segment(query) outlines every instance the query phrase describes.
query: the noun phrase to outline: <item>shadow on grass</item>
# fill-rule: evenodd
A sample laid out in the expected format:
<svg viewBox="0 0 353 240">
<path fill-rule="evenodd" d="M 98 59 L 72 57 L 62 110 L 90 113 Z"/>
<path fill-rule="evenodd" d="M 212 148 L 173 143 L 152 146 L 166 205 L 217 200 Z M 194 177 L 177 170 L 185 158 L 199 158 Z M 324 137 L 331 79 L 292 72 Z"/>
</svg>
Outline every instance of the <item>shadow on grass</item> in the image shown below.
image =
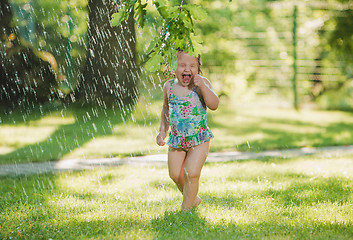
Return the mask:
<svg viewBox="0 0 353 240">
<path fill-rule="evenodd" d="M 103 110 L 100 108 L 93 108 L 87 109 L 72 109 L 75 120 L 75 123 L 60 126 L 57 130 L 46 139 L 38 143 L 30 144 L 4 155 L 0 155 L 0 162 L 13 163 L 38 162 L 59 160 L 62 157 L 80 147 L 93 139 L 103 136 L 108 136 L 113 134 L 112 131 L 113 126 L 119 124 L 123 124 L 123 114 L 119 111 L 107 110 Z M 43 118 L 45 115 L 41 115 Z"/>
<path fill-rule="evenodd" d="M 312 146 L 316 147 L 320 146 L 352 144 L 353 140 L 353 132 L 347 129 L 353 129 L 353 123 L 343 122 L 334 122 L 327 126 L 323 127 L 320 123 L 320 118 L 316 123 L 285 118 L 267 117 L 260 116 L 255 118 L 250 115 L 242 115 L 243 118 L 253 120 L 238 126 L 215 121 L 210 117 L 209 122 L 211 129 L 225 130 L 224 137 L 230 137 L 230 140 L 221 141 L 223 136 L 216 136 L 217 145 L 211 143 L 211 151 L 232 151 L 237 150 L 246 152 L 249 151 L 254 152 L 271 149 L 282 149 L 307 146 Z M 130 116 L 117 111 L 107 110 L 107 111 L 94 107 L 89 109 L 80 109 L 74 114 L 76 120 L 73 124 L 62 125 L 52 134 L 43 141 L 25 146 L 6 154 L 0 155 L 0 163 L 19 163 L 32 162 L 55 161 L 59 159 L 85 144 L 96 138 L 113 136 L 112 126 L 117 125 L 122 126 L 128 119 L 123 120 L 122 116 Z M 134 119 L 134 123 L 139 126 L 154 125 L 158 126 L 158 118 L 155 118 L 150 115 Z M 41 118 L 46 116 L 51 111 L 36 110 L 33 114 L 26 116 L 27 121 Z M 8 124 L 23 123 L 22 114 L 13 114 L 13 119 L 5 121 Z M 220 116 L 231 120 L 234 116 L 234 111 L 227 110 Z M 259 134 L 259 138 L 249 139 L 245 136 L 253 136 Z M 353 113 L 344 113 L 348 116 L 353 116 Z M 140 153 L 132 152 L 130 154 L 132 155 Z M 266 159 L 262 159 L 258 161 L 266 161 Z M 299 129 L 309 129 L 307 131 Z M 283 126 L 279 129 L 277 126 Z M 236 138 L 241 140 L 232 140 Z M 4 121 L 4 117 L 0 119 Z"/>
<path fill-rule="evenodd" d="M 353 230 L 349 225 L 345 224 L 322 222 L 307 222 L 307 226 L 297 222 L 293 223 L 283 221 L 279 218 L 272 218 L 270 217 L 266 220 L 242 221 L 238 224 L 234 223 L 226 223 L 222 220 L 215 223 L 210 223 L 206 218 L 201 216 L 197 210 L 186 212 L 167 212 L 162 216 L 151 221 L 152 228 L 155 232 L 155 239 L 215 239 L 219 240 L 238 239 L 347 239 L 347 237 L 352 236 Z"/>
<path fill-rule="evenodd" d="M 50 104 L 43 106 L 39 105 L 35 106 L 34 105 L 32 109 L 17 109 L 9 111 L 8 110 L 0 109 L 0 123 L 10 125 L 25 124 L 31 121 L 35 121 L 40 119 L 46 116 L 52 112 L 53 111 L 59 111 L 63 109 L 63 108 L 64 107 L 51 104 Z"/>
<path fill-rule="evenodd" d="M 291 206 L 312 205 L 322 203 L 333 203 L 339 206 L 346 203 L 353 201 L 353 190 L 350 186 L 351 182 L 341 178 L 332 177 L 328 178 L 320 177 L 319 178 L 305 181 L 304 182 L 300 181 L 295 182 L 288 187 L 282 190 L 277 190 L 271 189 L 264 192 L 264 196 L 270 196 L 274 198 L 278 204 L 285 206 Z"/>
<path fill-rule="evenodd" d="M 0 154 L 0 164 L 7 163 L 23 163 L 32 162 L 55 161 L 60 159 L 64 156 L 85 144 L 97 138 L 113 136 L 123 138 L 121 131 L 112 132 L 113 127 L 121 128 L 125 130 L 125 124 L 132 122 L 138 126 L 148 126 L 158 124 L 159 120 L 152 114 L 144 112 L 146 109 L 138 109 L 135 113 L 134 110 L 128 107 L 121 109 L 116 107 L 106 108 L 95 106 L 80 108 L 77 104 L 66 108 L 55 106 L 38 109 L 38 107 L 27 113 L 23 113 L 18 110 L 10 114 L 4 115 L 0 115 L 0 123 L 12 126 L 25 126 L 32 122 L 45 118 L 54 113 L 54 115 L 60 114 L 72 116 L 76 121 L 71 124 L 65 124 L 59 125 L 57 129 L 52 134 L 42 141 L 31 144 L 21 147 L 16 147 L 17 143 L 13 143 L 15 150 L 5 154 Z M 142 154 L 137 151 L 123 154 L 123 157 L 128 156 Z M 107 153 L 104 157 L 112 157 L 117 156 Z M 36 126 L 41 132 L 41 126 Z"/>
<path fill-rule="evenodd" d="M 0 185 L 0 220 L 1 224 L 0 239 L 79 239 L 83 238 L 94 239 L 125 239 L 126 236 L 138 236 L 142 232 L 139 230 L 145 228 L 149 221 L 137 219 L 132 216 L 127 218 L 119 215 L 119 211 L 115 210 L 116 215 L 110 214 L 110 207 L 118 205 L 112 195 L 108 198 L 98 194 L 90 192 L 80 193 L 70 190 L 63 189 L 56 183 L 58 176 L 57 174 L 42 174 L 41 176 L 33 175 L 21 177 L 0 177 L 1 184 Z"/>
<path fill-rule="evenodd" d="M 151 221 L 152 229 L 156 232 L 155 239 L 236 239 L 244 235 L 236 229 L 235 225 L 229 226 L 225 226 L 210 224 L 205 218 L 201 216 L 197 210 L 193 210 L 189 211 L 183 211 L 167 212 L 162 216 Z"/>
<path fill-rule="evenodd" d="M 347 129 L 353 129 L 353 123 L 341 122 L 334 122 L 327 126 L 322 126 L 319 118 L 317 120 L 317 124 L 310 122 L 296 120 L 265 117 L 257 117 L 257 118 L 238 127 L 232 127 L 215 121 L 211 118 L 209 122 L 211 129 L 227 129 L 227 135 L 234 136 L 246 136 L 260 134 L 264 136 L 259 139 L 245 139 L 241 142 L 237 144 L 235 143 L 229 146 L 211 146 L 211 151 L 229 150 L 233 151 L 236 150 L 248 152 L 276 149 L 282 149 L 300 147 L 308 147 L 332 146 L 352 144 L 353 140 L 353 132 Z M 253 116 L 241 115 L 249 119 L 255 118 Z M 353 116 L 352 113 L 346 112 L 346 114 Z M 277 126 L 283 126 L 281 128 Z"/>
<path fill-rule="evenodd" d="M 212 206 L 216 206 L 227 209 L 231 209 L 234 208 L 245 211 L 253 201 L 261 199 L 264 201 L 269 201 L 282 207 L 290 207 L 311 206 L 322 203 L 327 203 L 334 204 L 338 206 L 349 203 L 353 201 L 353 190 L 351 187 L 351 181 L 345 179 L 333 177 L 329 178 L 320 177 L 314 180 L 306 179 L 302 179 L 295 181 L 287 187 L 279 190 L 269 188 L 266 190 L 257 190 L 249 191 L 246 195 L 238 192 L 224 192 L 222 195 L 209 193 L 202 194 L 202 198 L 205 204 Z"/>
<path fill-rule="evenodd" d="M 119 210 L 115 210 L 111 215 L 112 208 L 127 207 L 132 203 L 127 202 L 123 205 L 110 194 L 106 196 L 91 192 L 77 193 L 74 189 L 69 190 L 57 184 L 58 175 L 54 174 L 36 175 L 18 178 L 12 177 L 0 177 L 1 182 L 0 189 L 0 222 L 4 223 L 0 235 L 1 239 L 65 239 L 95 238 L 99 239 L 228 239 L 350 239 L 353 235 L 353 228 L 346 222 L 334 222 L 310 218 L 298 219 L 297 212 L 292 212 L 293 199 L 297 198 L 299 207 L 304 211 L 320 202 L 343 203 L 351 202 L 352 190 L 350 189 L 351 181 L 340 178 L 324 178 L 311 180 L 301 179 L 286 188 L 279 190 L 256 190 L 250 195 L 246 192 L 240 192 L 230 195 L 231 192 L 223 191 L 215 197 L 211 194 L 201 194 L 206 208 L 208 205 L 215 216 L 208 219 L 197 210 L 189 211 L 169 211 L 160 214 L 154 218 L 141 216 L 135 208 L 130 212 L 125 210 L 125 214 L 119 216 Z M 224 211 L 235 207 L 244 218 L 237 216 L 223 221 Z M 251 209 L 250 197 L 261 198 L 269 204 L 274 204 L 273 208 L 266 208 L 267 205 L 257 205 Z M 119 179 L 108 174 L 102 185 L 109 184 Z M 256 216 L 257 212 L 261 215 L 261 211 L 268 212 L 269 216 L 265 218 Z M 271 195 L 276 199 L 272 202 L 266 199 L 266 195 Z M 139 210 L 146 211 L 153 211 L 147 207 L 140 206 Z M 340 209 L 336 209 L 332 214 L 343 214 Z M 305 195 L 307 190 L 312 190 L 311 195 Z M 278 210 L 277 204 L 281 205 L 282 209 Z M 294 217 L 288 221 L 287 216 Z M 211 207 L 216 204 L 216 208 Z"/>
</svg>

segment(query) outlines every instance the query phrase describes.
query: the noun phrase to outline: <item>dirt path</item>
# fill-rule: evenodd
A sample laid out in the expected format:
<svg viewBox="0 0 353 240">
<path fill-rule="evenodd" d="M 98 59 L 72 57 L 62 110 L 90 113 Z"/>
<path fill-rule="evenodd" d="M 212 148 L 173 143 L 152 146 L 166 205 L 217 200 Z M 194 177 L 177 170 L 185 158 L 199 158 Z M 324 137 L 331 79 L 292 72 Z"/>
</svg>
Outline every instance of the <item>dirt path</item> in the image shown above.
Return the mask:
<svg viewBox="0 0 353 240">
<path fill-rule="evenodd" d="M 134 165 L 159 164 L 167 164 L 167 154 L 161 154 L 159 155 L 150 155 L 139 157 L 124 158 L 122 159 L 115 158 L 93 159 L 67 159 L 54 162 L 33 163 L 17 164 L 10 164 L 0 165 L 0 176 L 13 176 L 33 174 L 40 174 L 49 172 L 53 172 L 69 170 L 79 170 L 110 166 L 117 166 L 125 164 Z M 207 160 L 209 162 L 223 162 L 245 160 L 258 159 L 266 157 L 273 157 L 290 158 L 308 155 L 313 155 L 325 157 L 330 157 L 348 155 L 353 154 L 353 145 L 347 146 L 337 146 L 314 148 L 288 149 L 284 150 L 270 150 L 256 153 L 252 152 L 226 152 L 210 153 Z"/>
</svg>

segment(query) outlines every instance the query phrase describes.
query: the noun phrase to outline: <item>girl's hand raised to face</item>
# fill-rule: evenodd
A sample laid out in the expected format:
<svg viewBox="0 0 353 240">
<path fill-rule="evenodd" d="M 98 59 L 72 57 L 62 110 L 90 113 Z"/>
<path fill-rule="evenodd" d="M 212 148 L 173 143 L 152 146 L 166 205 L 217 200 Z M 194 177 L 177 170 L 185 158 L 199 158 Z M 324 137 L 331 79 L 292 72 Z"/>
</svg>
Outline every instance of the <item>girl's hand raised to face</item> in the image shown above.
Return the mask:
<svg viewBox="0 0 353 240">
<path fill-rule="evenodd" d="M 194 77 L 194 85 L 198 87 L 203 88 L 205 85 L 206 87 L 205 82 L 205 78 L 198 74 L 197 73 Z"/>
</svg>

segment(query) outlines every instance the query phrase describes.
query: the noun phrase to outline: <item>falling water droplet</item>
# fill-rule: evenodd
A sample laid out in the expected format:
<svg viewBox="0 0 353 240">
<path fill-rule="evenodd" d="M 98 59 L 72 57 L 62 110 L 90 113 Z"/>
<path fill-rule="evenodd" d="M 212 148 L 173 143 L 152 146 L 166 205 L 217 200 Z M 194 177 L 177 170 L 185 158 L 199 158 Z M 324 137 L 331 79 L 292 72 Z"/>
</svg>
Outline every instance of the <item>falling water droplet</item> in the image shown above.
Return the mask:
<svg viewBox="0 0 353 240">
<path fill-rule="evenodd" d="M 92 123 L 92 125 L 94 129 L 95 132 L 97 132 L 97 128 L 95 124 L 96 123 Z"/>
</svg>

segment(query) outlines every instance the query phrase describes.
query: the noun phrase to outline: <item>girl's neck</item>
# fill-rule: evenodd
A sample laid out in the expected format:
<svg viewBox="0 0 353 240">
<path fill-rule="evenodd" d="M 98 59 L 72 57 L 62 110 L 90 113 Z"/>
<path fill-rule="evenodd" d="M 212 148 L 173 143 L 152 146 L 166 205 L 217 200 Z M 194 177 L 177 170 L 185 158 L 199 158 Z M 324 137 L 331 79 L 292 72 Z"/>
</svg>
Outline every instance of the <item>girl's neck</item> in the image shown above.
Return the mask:
<svg viewBox="0 0 353 240">
<path fill-rule="evenodd" d="M 187 90 L 192 90 L 193 88 L 193 84 L 190 84 L 186 86 L 182 85 L 178 79 L 176 77 L 176 84 L 181 88 Z"/>
</svg>

